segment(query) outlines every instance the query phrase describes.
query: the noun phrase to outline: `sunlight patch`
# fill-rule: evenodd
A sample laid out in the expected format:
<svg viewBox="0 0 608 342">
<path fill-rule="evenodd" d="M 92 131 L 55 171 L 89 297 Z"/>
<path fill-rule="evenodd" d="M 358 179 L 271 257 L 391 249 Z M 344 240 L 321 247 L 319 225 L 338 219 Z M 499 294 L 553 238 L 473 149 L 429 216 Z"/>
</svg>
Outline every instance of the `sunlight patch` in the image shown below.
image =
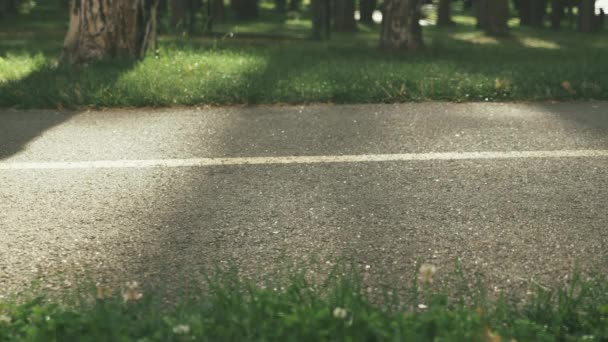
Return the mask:
<svg viewBox="0 0 608 342">
<path fill-rule="evenodd" d="M 538 38 L 528 37 L 523 37 L 518 39 L 521 44 L 526 47 L 532 48 L 547 49 L 555 50 L 560 49 L 560 45 L 554 42 Z"/>
<path fill-rule="evenodd" d="M 457 40 L 465 41 L 470 43 L 484 45 L 493 45 L 498 44 L 498 40 L 494 37 L 488 36 L 483 33 L 479 32 L 468 32 L 466 33 L 461 33 L 453 34 L 452 37 Z"/>
</svg>

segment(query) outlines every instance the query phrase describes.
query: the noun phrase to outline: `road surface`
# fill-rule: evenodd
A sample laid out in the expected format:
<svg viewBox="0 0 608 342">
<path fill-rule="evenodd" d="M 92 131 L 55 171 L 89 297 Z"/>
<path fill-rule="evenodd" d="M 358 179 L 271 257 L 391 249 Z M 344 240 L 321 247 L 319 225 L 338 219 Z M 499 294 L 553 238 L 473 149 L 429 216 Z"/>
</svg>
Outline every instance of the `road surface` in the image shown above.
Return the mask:
<svg viewBox="0 0 608 342">
<path fill-rule="evenodd" d="M 416 260 L 438 265 L 440 278 L 451 273 L 458 258 L 466 273 L 483 272 L 491 289 L 524 288 L 532 284 L 550 284 L 563 280 L 577 266 L 583 270 L 608 273 L 608 102 L 581 103 L 473 104 L 428 103 L 388 105 L 332 105 L 78 111 L 71 112 L 3 110 L 0 114 L 0 296 L 8 296 L 36 279 L 49 288 L 69 287 L 83 274 L 104 281 L 138 280 L 147 284 L 181 286 L 217 265 L 237 265 L 245 275 L 259 281 L 293 266 L 320 275 L 342 260 L 354 261 L 364 271 L 371 287 L 411 280 Z"/>
</svg>

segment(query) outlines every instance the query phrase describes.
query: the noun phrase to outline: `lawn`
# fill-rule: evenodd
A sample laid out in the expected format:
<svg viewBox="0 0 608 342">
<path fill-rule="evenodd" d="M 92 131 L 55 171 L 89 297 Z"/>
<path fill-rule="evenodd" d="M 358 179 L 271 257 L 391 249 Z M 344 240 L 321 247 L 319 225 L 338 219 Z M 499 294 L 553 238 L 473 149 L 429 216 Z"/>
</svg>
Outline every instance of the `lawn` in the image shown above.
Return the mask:
<svg viewBox="0 0 608 342">
<path fill-rule="evenodd" d="M 230 22 L 215 26 L 221 34 L 210 36 L 162 35 L 158 52 L 137 63 L 122 61 L 85 66 L 59 66 L 58 59 L 67 23 L 65 11 L 48 4 L 37 6 L 31 14 L 0 23 L 0 107 L 37 108 L 194 105 L 206 104 L 304 103 L 317 102 L 352 103 L 376 103 L 435 100 L 458 101 L 514 101 L 537 100 L 608 99 L 608 64 L 605 59 L 608 54 L 607 30 L 593 34 L 582 34 L 570 29 L 560 30 L 519 28 L 513 19 L 512 36 L 502 39 L 490 37 L 475 29 L 471 14 L 457 10 L 454 18 L 457 24 L 451 28 L 423 27 L 426 49 L 413 53 L 390 53 L 377 50 L 379 26 L 361 26 L 356 34 L 334 34 L 329 42 L 316 42 L 307 39 L 310 24 L 304 12 L 285 20 L 268 9 L 262 9 L 262 19 L 251 22 Z"/>
<path fill-rule="evenodd" d="M 536 288 L 525 300 L 514 300 L 505 296 L 493 299 L 488 298 L 480 285 L 471 287 L 463 281 L 460 292 L 450 294 L 432 288 L 432 269 L 422 266 L 419 275 L 405 291 L 405 296 L 394 295 L 400 289 L 385 289 L 383 298 L 370 298 L 356 273 L 334 273 L 324 284 L 316 285 L 297 275 L 284 287 L 259 287 L 240 280 L 235 272 L 220 272 L 210 280 L 206 290 L 182 295 L 179 304 L 166 306 L 157 294 L 145 291 L 138 284 L 130 283 L 118 289 L 99 284 L 61 304 L 41 297 L 16 304 L 0 303 L 0 341 L 184 341 L 188 340 L 211 341 L 381 341 L 385 340 L 400 341 L 606 341 L 608 337 L 608 286 L 605 278 L 595 277 L 584 280 L 575 274 L 568 283 L 557 289 Z"/>
</svg>

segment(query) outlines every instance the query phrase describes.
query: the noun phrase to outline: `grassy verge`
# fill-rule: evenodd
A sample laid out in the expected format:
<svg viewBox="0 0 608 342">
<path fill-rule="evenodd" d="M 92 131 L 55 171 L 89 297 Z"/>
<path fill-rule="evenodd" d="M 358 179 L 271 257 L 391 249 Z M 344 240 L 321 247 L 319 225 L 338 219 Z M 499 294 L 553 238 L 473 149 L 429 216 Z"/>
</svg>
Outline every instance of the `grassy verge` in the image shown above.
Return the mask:
<svg viewBox="0 0 608 342">
<path fill-rule="evenodd" d="M 212 280 L 207 290 L 183 297 L 183 301 L 169 309 L 152 293 L 141 293 L 135 284 L 130 284 L 121 291 L 100 287 L 89 296 L 81 296 L 69 305 L 52 304 L 40 298 L 21 304 L 0 304 L 0 341 L 108 341 L 263 340 L 267 341 L 306 340 L 341 340 L 364 341 L 376 340 L 439 341 L 569 341 L 579 340 L 604 341 L 608 338 L 608 283 L 605 278 L 582 279 L 576 275 L 564 288 L 552 290 L 539 288 L 523 301 L 508 300 L 504 297 L 491 300 L 481 291 L 468 292 L 455 297 L 428 289 L 430 275 L 422 273 L 404 297 L 395 295 L 387 289 L 382 299 L 371 299 L 361 287 L 357 277 L 335 277 L 322 287 L 313 286 L 301 277 L 295 277 L 286 288 L 264 289 L 241 281 L 231 273 L 221 275 Z"/>
<path fill-rule="evenodd" d="M 376 50 L 379 26 L 361 26 L 357 34 L 336 34 L 331 41 L 321 43 L 302 39 L 307 35 L 309 23 L 303 19 L 282 20 L 275 15 L 257 22 L 229 23 L 219 26 L 218 30 L 238 33 L 216 37 L 192 37 L 162 36 L 158 56 L 151 55 L 140 63 L 118 62 L 76 67 L 57 67 L 57 61 L 67 20 L 61 11 L 41 7 L 17 22 L 0 24 L 0 88 L 0 107 L 39 108 L 188 105 L 203 104 L 284 103 L 330 102 L 343 103 L 373 103 L 432 100 L 465 101 L 492 101 L 608 99 L 608 65 L 602 57 L 608 55 L 608 42 L 605 31 L 595 34 L 581 34 L 569 28 L 556 32 L 545 29 L 530 29 L 514 27 L 512 36 L 504 39 L 489 38 L 474 28 L 474 21 L 466 12 L 455 15 L 456 27 L 441 29 L 431 26 L 423 28 L 427 48 L 417 53 L 387 53 Z M 240 37 L 239 33 L 259 34 L 264 32 L 274 34 L 282 31 L 283 39 Z"/>
</svg>

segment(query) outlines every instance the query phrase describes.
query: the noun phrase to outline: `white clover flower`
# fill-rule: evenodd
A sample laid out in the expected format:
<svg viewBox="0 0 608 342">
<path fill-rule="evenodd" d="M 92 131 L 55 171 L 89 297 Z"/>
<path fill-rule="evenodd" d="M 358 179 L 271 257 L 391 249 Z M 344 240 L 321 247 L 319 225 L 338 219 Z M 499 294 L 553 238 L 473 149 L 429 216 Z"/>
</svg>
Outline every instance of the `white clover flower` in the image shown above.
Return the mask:
<svg viewBox="0 0 608 342">
<path fill-rule="evenodd" d="M 333 311 L 333 316 L 336 318 L 340 319 L 344 319 L 346 318 L 348 313 L 346 309 L 338 307 L 336 307 Z"/>
<path fill-rule="evenodd" d="M 0 323 L 5 323 L 10 324 L 11 322 L 12 321 L 10 316 L 4 314 L 0 314 Z"/>
<path fill-rule="evenodd" d="M 124 290 L 122 294 L 124 302 L 141 300 L 139 299 L 143 298 L 143 293 L 139 292 L 138 290 L 139 284 L 135 281 L 131 281 L 126 284 L 127 288 Z"/>
<path fill-rule="evenodd" d="M 180 324 L 173 327 L 172 331 L 176 334 L 181 335 L 189 334 L 190 333 L 190 329 L 189 325 Z"/>
</svg>

